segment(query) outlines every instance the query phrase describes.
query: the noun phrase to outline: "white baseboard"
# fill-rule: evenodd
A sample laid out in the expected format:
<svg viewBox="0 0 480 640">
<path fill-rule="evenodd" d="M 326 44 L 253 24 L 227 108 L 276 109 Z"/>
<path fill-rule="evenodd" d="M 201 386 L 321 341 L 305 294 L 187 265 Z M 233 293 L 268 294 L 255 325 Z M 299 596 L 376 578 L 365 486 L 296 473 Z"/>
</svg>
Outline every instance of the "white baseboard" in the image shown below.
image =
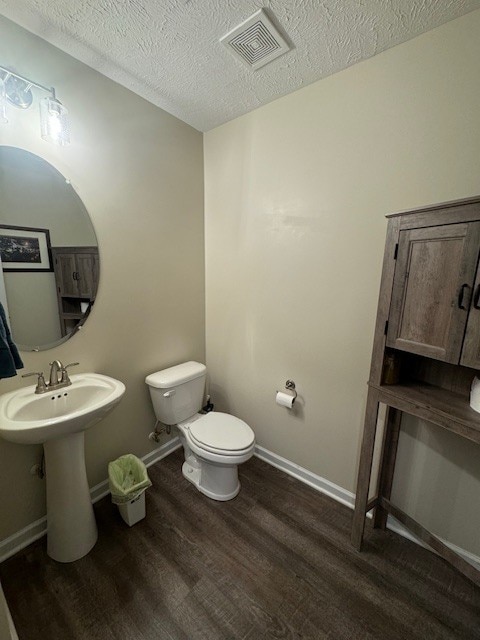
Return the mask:
<svg viewBox="0 0 480 640">
<path fill-rule="evenodd" d="M 296 478 L 315 489 L 325 494 L 346 506 L 353 508 L 355 501 L 355 495 L 343 488 L 284 458 L 256 444 L 254 455 L 260 459 Z"/>
<path fill-rule="evenodd" d="M 346 506 L 353 509 L 355 502 L 355 494 L 300 466 L 256 444 L 254 455 L 260 459 L 294 477 L 306 484 Z M 404 537 L 432 551 L 424 542 L 415 536 L 399 522 L 392 517 L 388 515 L 387 528 Z M 458 554 L 465 560 L 480 570 L 480 557 L 453 544 L 446 540 L 439 538 L 444 544 Z"/>
<path fill-rule="evenodd" d="M 46 516 L 45 516 L 32 523 L 0 542 L 0 563 L 43 536 L 47 534 L 47 529 Z M 141 458 L 147 467 L 166 457 L 181 446 L 180 439 L 176 437 Z M 108 478 L 90 489 L 93 504 L 109 494 Z"/>
<path fill-rule="evenodd" d="M 41 537 L 46 534 L 46 517 L 42 517 L 0 542 L 0 562 L 2 562 Z"/>
</svg>

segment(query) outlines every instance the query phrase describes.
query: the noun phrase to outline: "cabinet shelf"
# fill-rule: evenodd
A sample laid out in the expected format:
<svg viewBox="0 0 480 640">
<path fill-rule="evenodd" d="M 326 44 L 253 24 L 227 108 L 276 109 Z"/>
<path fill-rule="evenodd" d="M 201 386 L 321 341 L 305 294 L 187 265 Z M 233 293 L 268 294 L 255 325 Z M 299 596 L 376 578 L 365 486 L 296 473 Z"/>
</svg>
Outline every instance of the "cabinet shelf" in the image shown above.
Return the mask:
<svg viewBox="0 0 480 640">
<path fill-rule="evenodd" d="M 394 408 L 423 419 L 435 424 L 475 442 L 480 444 L 480 414 L 470 407 L 468 398 L 462 395 L 449 390 L 424 383 L 416 382 L 409 382 L 392 385 L 378 385 L 370 383 L 370 387 L 379 392 L 379 401 L 384 403 Z"/>
</svg>

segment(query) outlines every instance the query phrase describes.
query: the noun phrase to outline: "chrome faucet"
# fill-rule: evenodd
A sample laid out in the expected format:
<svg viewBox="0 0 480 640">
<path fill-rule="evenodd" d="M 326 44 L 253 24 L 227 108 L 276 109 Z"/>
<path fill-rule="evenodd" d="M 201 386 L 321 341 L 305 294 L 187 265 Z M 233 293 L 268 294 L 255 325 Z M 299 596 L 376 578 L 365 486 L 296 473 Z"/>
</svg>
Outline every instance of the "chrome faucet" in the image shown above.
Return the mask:
<svg viewBox="0 0 480 640">
<path fill-rule="evenodd" d="M 58 386 L 61 381 L 59 378 L 59 373 L 61 373 L 64 368 L 62 363 L 58 360 L 54 360 L 53 362 L 49 363 L 51 368 L 50 367 L 49 383 L 48 385 L 50 389 L 58 388 Z"/>
<path fill-rule="evenodd" d="M 49 383 L 46 383 L 44 378 L 43 373 L 39 372 L 23 374 L 22 377 L 29 377 L 34 375 L 38 376 L 38 382 L 35 390 L 35 394 L 47 393 L 53 390 L 62 388 L 72 384 L 68 375 L 67 368 L 80 364 L 77 362 L 71 363 L 65 366 L 58 360 L 55 360 L 50 363 L 50 368 Z"/>
<path fill-rule="evenodd" d="M 79 362 L 75 362 L 64 366 L 59 360 L 55 360 L 49 365 L 51 366 L 49 379 L 48 390 L 58 389 L 64 387 L 68 386 L 72 384 L 69 378 L 67 370 L 68 367 L 79 365 Z"/>
</svg>

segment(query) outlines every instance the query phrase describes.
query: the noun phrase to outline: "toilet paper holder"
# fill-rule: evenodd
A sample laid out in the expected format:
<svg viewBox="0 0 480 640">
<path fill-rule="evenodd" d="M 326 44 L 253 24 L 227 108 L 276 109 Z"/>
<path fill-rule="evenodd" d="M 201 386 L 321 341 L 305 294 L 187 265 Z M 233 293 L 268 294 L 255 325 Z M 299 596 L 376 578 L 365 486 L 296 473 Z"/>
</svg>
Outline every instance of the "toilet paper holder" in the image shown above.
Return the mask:
<svg viewBox="0 0 480 640">
<path fill-rule="evenodd" d="M 285 388 L 290 391 L 293 392 L 295 400 L 297 398 L 297 394 L 295 382 L 292 380 L 287 380 L 285 384 Z"/>
</svg>

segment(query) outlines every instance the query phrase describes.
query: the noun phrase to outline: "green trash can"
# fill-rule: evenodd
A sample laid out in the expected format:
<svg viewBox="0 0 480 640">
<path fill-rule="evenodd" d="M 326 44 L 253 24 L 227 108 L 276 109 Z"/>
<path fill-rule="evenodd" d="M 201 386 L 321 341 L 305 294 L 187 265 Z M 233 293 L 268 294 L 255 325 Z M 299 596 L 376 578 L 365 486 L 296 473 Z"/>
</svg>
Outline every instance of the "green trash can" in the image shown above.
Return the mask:
<svg viewBox="0 0 480 640">
<path fill-rule="evenodd" d="M 108 465 L 109 479 L 109 486 L 113 503 L 117 505 L 120 513 L 124 521 L 130 526 L 132 526 L 145 517 L 146 512 L 145 507 L 145 490 L 152 485 L 147 472 L 146 466 L 139 458 L 132 454 L 127 454 L 120 457 Z"/>
</svg>

